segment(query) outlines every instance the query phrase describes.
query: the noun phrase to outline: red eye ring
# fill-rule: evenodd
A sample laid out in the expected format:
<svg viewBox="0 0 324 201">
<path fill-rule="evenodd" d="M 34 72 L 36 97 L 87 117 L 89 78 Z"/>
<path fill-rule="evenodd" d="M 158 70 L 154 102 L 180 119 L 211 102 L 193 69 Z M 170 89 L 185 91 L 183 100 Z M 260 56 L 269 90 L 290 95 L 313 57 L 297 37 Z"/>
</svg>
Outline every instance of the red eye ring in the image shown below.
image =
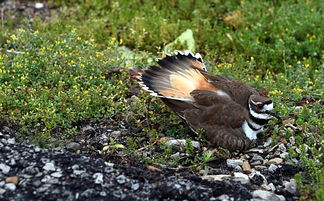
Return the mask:
<svg viewBox="0 0 324 201">
<path fill-rule="evenodd" d="M 256 105 L 258 110 L 264 109 L 263 108 L 264 105 L 263 104 L 260 104 Z"/>
</svg>

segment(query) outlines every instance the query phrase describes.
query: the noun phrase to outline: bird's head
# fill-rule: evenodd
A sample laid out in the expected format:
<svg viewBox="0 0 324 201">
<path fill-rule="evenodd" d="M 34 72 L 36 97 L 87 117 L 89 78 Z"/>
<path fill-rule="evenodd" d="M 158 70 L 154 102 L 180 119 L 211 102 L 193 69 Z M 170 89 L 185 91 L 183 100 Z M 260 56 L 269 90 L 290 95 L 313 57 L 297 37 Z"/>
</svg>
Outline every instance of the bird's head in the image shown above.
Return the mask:
<svg viewBox="0 0 324 201">
<path fill-rule="evenodd" d="M 250 115 L 256 119 L 267 121 L 275 117 L 280 121 L 281 121 L 281 117 L 276 113 L 273 111 L 274 107 L 272 100 L 271 100 L 267 97 L 262 96 L 258 95 L 251 95 L 249 98 L 248 105 L 249 103 L 249 111 Z"/>
</svg>

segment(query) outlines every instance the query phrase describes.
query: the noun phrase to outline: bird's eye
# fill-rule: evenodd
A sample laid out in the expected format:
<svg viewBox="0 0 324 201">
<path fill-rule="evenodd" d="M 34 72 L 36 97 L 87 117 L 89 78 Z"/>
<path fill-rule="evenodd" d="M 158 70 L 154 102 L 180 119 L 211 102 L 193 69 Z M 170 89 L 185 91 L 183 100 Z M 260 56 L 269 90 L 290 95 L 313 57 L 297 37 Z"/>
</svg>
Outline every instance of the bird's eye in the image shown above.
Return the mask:
<svg viewBox="0 0 324 201">
<path fill-rule="evenodd" d="M 258 110 L 262 110 L 264 105 L 262 104 L 258 104 L 256 105 Z"/>
</svg>

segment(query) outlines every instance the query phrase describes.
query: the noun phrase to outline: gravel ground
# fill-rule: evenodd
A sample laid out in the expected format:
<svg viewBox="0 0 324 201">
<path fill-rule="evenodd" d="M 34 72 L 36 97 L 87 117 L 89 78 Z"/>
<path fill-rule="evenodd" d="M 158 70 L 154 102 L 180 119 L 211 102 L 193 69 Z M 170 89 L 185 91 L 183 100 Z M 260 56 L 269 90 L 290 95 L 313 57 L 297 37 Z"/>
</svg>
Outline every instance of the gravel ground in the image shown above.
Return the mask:
<svg viewBox="0 0 324 201">
<path fill-rule="evenodd" d="M 177 171 L 160 167 L 146 166 L 140 163 L 124 164 L 117 164 L 105 161 L 118 161 L 107 156 L 105 160 L 99 157 L 92 157 L 88 154 L 78 153 L 55 149 L 43 149 L 36 146 L 23 144 L 17 142 L 11 129 L 4 127 L 0 131 L 0 200 L 16 201 L 23 200 L 279 200 L 298 200 L 298 190 L 292 176 L 300 170 L 281 157 L 286 155 L 284 143 L 279 143 L 273 147 L 269 146 L 269 141 L 245 153 L 231 159 L 219 159 L 214 161 L 214 168 L 208 171 L 190 172 L 183 169 Z M 97 130 L 91 139 L 101 141 L 103 135 Z M 117 133 L 111 130 L 106 134 Z M 83 145 L 79 144 L 78 151 Z M 84 132 L 88 132 L 87 128 Z M 209 165 L 213 166 L 213 162 Z"/>
</svg>

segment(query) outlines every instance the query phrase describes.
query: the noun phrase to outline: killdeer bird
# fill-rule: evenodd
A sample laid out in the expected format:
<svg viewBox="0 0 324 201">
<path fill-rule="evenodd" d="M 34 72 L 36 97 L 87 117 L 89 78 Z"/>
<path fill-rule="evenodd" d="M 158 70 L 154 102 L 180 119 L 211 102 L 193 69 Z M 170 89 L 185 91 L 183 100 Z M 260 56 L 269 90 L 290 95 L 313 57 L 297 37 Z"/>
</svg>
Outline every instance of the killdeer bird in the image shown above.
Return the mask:
<svg viewBox="0 0 324 201">
<path fill-rule="evenodd" d="M 249 148 L 253 140 L 257 139 L 257 134 L 265 130 L 265 126 L 272 117 L 280 118 L 273 110 L 273 103 L 269 98 L 262 96 L 254 89 L 241 81 L 235 80 L 219 75 L 212 75 L 208 74 L 207 70 L 199 53 L 194 55 L 190 52 L 179 52 L 172 56 L 167 56 L 157 61 L 159 66 L 152 66 L 147 70 L 143 71 L 139 76 L 139 82 L 144 90 L 149 91 L 153 96 L 160 97 L 164 103 L 168 106 L 179 116 L 184 119 L 193 131 L 197 134 L 201 128 L 207 140 L 213 145 L 222 147 L 231 150 L 244 150 Z"/>
</svg>

